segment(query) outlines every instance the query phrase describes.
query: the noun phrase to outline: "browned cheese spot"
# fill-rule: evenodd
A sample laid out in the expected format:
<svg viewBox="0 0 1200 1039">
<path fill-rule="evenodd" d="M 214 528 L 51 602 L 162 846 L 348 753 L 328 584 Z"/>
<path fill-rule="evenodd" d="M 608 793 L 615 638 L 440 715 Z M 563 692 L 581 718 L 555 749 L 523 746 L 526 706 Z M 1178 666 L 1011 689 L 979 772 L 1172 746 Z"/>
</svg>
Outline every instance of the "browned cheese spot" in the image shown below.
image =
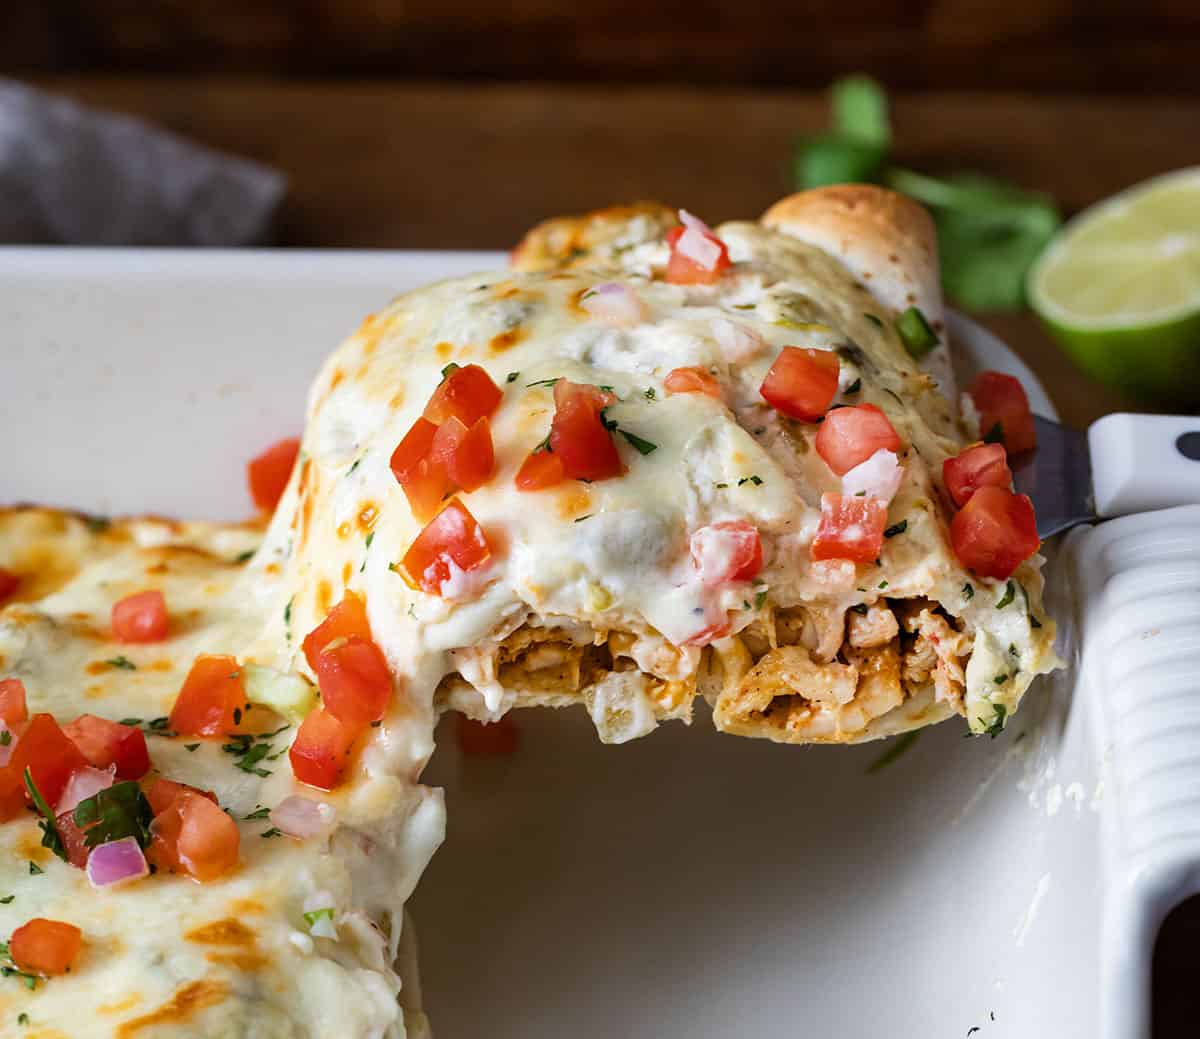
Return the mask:
<svg viewBox="0 0 1200 1039">
<path fill-rule="evenodd" d="M 160 1024 L 178 1024 L 189 1020 L 199 1012 L 220 1002 L 227 997 L 228 987 L 225 983 L 206 979 L 187 983 L 180 987 L 169 1001 L 150 1013 L 123 1023 L 116 1030 L 115 1039 L 129 1039 L 145 1029 Z"/>
</svg>

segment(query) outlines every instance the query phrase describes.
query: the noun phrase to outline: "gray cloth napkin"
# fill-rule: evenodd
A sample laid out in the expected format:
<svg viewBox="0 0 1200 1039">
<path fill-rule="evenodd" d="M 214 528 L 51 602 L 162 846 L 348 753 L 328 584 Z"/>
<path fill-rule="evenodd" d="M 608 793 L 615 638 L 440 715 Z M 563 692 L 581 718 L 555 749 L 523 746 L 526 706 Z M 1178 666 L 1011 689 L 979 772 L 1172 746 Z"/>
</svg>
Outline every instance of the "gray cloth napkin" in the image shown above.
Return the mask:
<svg viewBox="0 0 1200 1039">
<path fill-rule="evenodd" d="M 10 81 L 0 80 L 0 242 L 32 244 L 235 246 L 263 243 L 270 235 L 272 216 L 287 187 L 283 174 L 262 165 L 202 148 L 133 118 L 97 111 Z"/>
</svg>

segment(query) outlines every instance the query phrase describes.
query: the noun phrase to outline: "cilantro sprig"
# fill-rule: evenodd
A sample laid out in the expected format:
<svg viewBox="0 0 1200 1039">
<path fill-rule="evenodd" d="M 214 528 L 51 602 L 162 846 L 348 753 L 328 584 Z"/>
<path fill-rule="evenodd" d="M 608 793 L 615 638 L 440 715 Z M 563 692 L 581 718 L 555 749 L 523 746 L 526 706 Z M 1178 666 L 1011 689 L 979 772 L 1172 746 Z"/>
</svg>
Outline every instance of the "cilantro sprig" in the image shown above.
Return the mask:
<svg viewBox="0 0 1200 1039">
<path fill-rule="evenodd" d="M 943 285 L 948 295 L 966 307 L 978 310 L 1018 310 L 1024 308 L 1024 275 L 1060 225 L 1062 219 L 1053 201 L 1043 194 L 1026 191 L 1003 181 L 975 173 L 959 173 L 940 178 L 897 166 L 890 161 L 892 142 L 887 100 L 882 88 L 868 77 L 856 76 L 836 81 L 831 89 L 832 127 L 828 132 L 803 138 L 795 156 L 794 175 L 799 187 L 809 188 L 830 184 L 866 181 L 880 183 L 915 199 L 931 209 L 937 226 Z"/>
<path fill-rule="evenodd" d="M 73 821 L 84 833 L 85 844 L 90 849 L 102 844 L 132 836 L 142 848 L 148 847 L 150 839 L 149 829 L 153 816 L 149 802 L 135 781 L 122 781 L 80 802 L 73 811 Z"/>
</svg>

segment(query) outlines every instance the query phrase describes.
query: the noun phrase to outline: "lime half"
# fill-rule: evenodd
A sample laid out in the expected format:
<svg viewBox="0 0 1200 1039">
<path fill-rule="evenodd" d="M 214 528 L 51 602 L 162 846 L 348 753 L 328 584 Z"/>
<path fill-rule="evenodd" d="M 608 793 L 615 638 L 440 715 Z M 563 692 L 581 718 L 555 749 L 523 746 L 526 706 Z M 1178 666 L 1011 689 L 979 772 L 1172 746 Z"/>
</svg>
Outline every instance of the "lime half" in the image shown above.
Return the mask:
<svg viewBox="0 0 1200 1039">
<path fill-rule="evenodd" d="M 1051 334 L 1083 369 L 1100 380 L 1143 397 L 1183 405 L 1200 406 L 1200 166 L 1148 180 L 1082 212 L 1056 236 L 1029 272 L 1028 293 L 1031 305 Z"/>
</svg>

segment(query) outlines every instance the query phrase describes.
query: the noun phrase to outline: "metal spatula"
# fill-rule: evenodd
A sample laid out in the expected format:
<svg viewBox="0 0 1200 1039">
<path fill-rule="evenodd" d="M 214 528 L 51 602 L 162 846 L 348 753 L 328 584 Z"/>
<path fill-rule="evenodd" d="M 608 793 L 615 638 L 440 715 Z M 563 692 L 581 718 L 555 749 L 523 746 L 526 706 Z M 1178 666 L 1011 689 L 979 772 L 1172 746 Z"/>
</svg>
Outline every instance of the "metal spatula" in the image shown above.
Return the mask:
<svg viewBox="0 0 1200 1039">
<path fill-rule="evenodd" d="M 1074 526 L 1096 520 L 1181 505 L 1200 503 L 1200 417 L 1116 413 L 1096 421 L 1083 433 L 1035 415 L 1038 448 L 1013 464 L 1016 489 L 1032 498 L 1037 513 L 1038 533 L 1043 539 Z"/>
</svg>

